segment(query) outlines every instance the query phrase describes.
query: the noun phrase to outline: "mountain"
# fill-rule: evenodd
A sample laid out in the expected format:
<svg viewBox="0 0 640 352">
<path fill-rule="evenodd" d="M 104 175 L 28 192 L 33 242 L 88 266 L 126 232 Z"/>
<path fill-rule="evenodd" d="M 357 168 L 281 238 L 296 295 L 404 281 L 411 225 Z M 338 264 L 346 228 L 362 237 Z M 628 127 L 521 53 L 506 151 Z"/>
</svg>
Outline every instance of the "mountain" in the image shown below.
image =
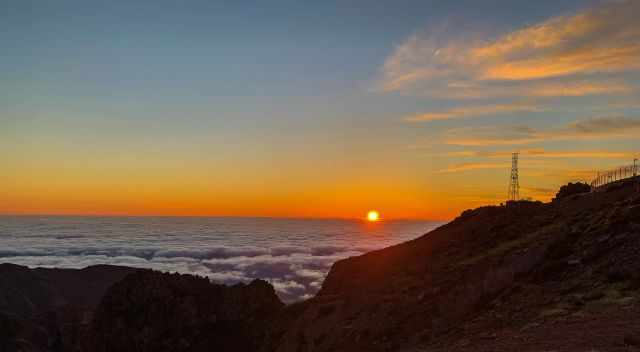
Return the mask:
<svg viewBox="0 0 640 352">
<path fill-rule="evenodd" d="M 83 269 L 49 269 L 41 268 L 33 269 L 11 264 L 0 264 L 0 352 L 21 351 L 64 351 L 66 346 L 72 346 L 76 344 L 81 330 L 91 322 L 93 312 L 107 289 L 116 282 L 120 281 L 127 275 L 137 270 L 132 268 L 102 265 L 94 266 Z"/>
<path fill-rule="evenodd" d="M 71 269 L 35 269 L 3 263 L 0 267 L 0 352 L 29 351 L 37 352 L 87 351 L 255 351 L 265 338 L 268 324 L 284 306 L 269 283 L 262 280 L 231 286 L 217 285 L 204 278 L 188 275 L 161 273 L 156 271 L 104 265 L 94 266 L 79 270 Z"/>
<path fill-rule="evenodd" d="M 96 312 L 93 324 L 85 339 L 83 349 L 87 351 L 220 351 L 256 351 L 264 339 L 268 322 L 285 306 L 278 298 L 272 286 L 263 280 L 255 280 L 247 285 L 239 284 L 232 286 L 217 285 L 204 278 L 189 275 L 171 274 L 149 271 L 140 271 L 126 277 L 108 290 Z"/>
<path fill-rule="evenodd" d="M 272 349 L 280 352 L 297 351 L 532 351 L 554 350 L 559 351 L 616 350 L 639 344 L 640 331 L 640 193 L 637 179 L 612 185 L 599 191 L 568 195 L 564 193 L 551 203 L 529 202 L 510 202 L 503 206 L 489 206 L 463 212 L 457 219 L 415 240 L 334 263 L 318 295 L 295 308 L 296 313 L 274 324 L 274 334 L 282 336 L 271 343 Z"/>
<path fill-rule="evenodd" d="M 258 280 L 246 285 L 224 286 L 193 276 L 105 266 L 77 270 L 33 269 L 10 265 L 0 265 L 0 351 L 252 351 L 277 352 L 336 351 L 628 351 L 640 348 L 640 178 L 587 192 L 582 185 L 565 187 L 551 203 L 520 201 L 468 210 L 451 222 L 415 240 L 334 263 L 318 295 L 306 301 L 284 306 L 268 283 Z"/>
</svg>

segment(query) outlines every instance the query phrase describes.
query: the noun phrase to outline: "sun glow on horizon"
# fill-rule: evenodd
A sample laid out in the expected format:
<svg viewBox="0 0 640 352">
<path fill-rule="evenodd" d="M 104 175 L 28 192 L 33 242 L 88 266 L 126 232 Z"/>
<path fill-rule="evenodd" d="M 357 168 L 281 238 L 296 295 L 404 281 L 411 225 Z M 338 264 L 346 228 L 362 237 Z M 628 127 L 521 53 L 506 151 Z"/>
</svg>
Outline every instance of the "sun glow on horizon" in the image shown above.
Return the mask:
<svg viewBox="0 0 640 352">
<path fill-rule="evenodd" d="M 379 221 L 380 217 L 378 212 L 374 210 L 370 210 L 367 214 L 367 220 L 371 222 L 374 222 Z"/>
</svg>

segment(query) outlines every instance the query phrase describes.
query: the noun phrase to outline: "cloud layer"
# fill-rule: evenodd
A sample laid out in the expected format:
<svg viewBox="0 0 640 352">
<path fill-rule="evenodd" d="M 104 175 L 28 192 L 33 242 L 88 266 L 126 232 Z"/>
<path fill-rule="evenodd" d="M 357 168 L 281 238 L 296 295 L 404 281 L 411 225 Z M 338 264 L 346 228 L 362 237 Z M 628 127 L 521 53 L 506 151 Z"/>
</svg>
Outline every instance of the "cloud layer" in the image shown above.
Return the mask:
<svg viewBox="0 0 640 352">
<path fill-rule="evenodd" d="M 310 220 L 186 218 L 142 218 L 0 217 L 0 261 L 36 267 L 80 268 L 97 264 L 111 264 L 193 274 L 208 277 L 217 282 L 229 284 L 260 278 L 270 281 L 281 298 L 287 302 L 308 298 L 319 290 L 325 276 L 335 261 L 416 237 L 433 228 L 437 224 L 424 222 L 407 221 L 382 223 L 375 227 L 365 226 L 358 221 Z"/>
</svg>

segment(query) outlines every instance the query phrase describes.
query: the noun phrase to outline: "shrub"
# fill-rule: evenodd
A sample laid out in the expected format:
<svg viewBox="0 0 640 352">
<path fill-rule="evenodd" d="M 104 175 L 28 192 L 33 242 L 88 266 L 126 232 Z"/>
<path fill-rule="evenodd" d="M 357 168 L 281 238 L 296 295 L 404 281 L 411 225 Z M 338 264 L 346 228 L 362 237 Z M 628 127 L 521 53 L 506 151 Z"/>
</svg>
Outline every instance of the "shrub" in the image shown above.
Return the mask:
<svg viewBox="0 0 640 352">
<path fill-rule="evenodd" d="M 578 182 L 576 183 L 569 183 L 566 185 L 562 186 L 555 196 L 555 200 L 559 200 L 576 194 L 586 193 L 591 191 L 591 186 L 585 183 Z"/>
</svg>

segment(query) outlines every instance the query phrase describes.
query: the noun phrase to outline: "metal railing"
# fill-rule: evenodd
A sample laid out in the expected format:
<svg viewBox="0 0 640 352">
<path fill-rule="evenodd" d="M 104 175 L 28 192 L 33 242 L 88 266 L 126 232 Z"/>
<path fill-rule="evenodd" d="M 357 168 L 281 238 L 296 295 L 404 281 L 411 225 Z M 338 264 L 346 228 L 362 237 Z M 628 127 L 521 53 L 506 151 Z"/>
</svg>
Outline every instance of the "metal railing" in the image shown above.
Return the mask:
<svg viewBox="0 0 640 352">
<path fill-rule="evenodd" d="M 618 181 L 637 176 L 640 172 L 640 168 L 637 163 L 637 159 L 634 159 L 634 163 L 630 165 L 623 166 L 616 169 L 602 172 L 598 172 L 597 176 L 591 183 L 592 189 L 596 189 L 602 186 Z"/>
</svg>

